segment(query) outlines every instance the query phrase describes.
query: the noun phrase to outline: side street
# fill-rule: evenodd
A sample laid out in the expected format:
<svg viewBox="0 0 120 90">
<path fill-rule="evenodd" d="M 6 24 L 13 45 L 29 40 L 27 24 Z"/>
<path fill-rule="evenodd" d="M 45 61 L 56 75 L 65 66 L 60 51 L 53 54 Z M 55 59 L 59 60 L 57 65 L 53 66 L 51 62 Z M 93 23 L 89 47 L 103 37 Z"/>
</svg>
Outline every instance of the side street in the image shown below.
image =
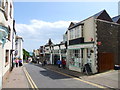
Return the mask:
<svg viewBox="0 0 120 90">
<path fill-rule="evenodd" d="M 88 88 L 86 89 L 92 88 L 114 90 L 120 89 L 119 82 L 120 84 L 120 49 L 120 14 L 119 10 L 120 4 L 120 0 L 118 3 L 118 15 L 112 16 L 109 13 L 106 9 L 97 12 L 90 16 L 79 21 L 70 21 L 69 25 L 61 36 L 64 38 L 58 43 L 54 43 L 54 40 L 50 37 L 44 45 L 40 45 L 37 49 L 33 49 L 33 53 L 28 51 L 23 46 L 26 41 L 24 40 L 23 36 L 17 35 L 19 34 L 16 29 L 16 22 L 14 14 L 14 4 L 13 0 L 0 0 L 0 90 L 9 89 L 32 89 L 39 89 L 54 88 L 52 89 L 61 88 L 71 89 L 74 88 Z M 33 43 L 33 44 L 28 46 L 35 45 L 37 43 Z M 59 33 L 59 29 L 55 31 Z M 19 65 L 21 61 L 21 66 Z M 32 34 L 31 37 L 32 40 Z"/>
</svg>

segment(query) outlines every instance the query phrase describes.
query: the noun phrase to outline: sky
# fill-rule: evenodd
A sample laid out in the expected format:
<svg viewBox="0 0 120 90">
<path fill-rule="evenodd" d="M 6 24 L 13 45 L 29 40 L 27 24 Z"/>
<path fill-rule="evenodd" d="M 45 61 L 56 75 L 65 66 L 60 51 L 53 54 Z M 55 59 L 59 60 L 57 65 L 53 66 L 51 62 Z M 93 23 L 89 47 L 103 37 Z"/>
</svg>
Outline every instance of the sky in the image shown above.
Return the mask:
<svg viewBox="0 0 120 90">
<path fill-rule="evenodd" d="M 34 48 L 35 49 L 39 49 L 40 46 L 45 45 L 48 41 L 49 38 L 51 38 L 53 43 L 55 44 L 60 43 L 63 39 L 63 35 L 66 31 L 71 21 L 72 22 L 78 22 L 83 20 L 105 9 L 111 17 L 117 16 L 118 14 L 118 2 L 14 2 L 14 18 L 16 21 L 16 27 L 17 35 L 22 36 L 24 41 L 23 44 L 23 49 L 24 47 L 27 51 L 32 52 Z"/>
</svg>

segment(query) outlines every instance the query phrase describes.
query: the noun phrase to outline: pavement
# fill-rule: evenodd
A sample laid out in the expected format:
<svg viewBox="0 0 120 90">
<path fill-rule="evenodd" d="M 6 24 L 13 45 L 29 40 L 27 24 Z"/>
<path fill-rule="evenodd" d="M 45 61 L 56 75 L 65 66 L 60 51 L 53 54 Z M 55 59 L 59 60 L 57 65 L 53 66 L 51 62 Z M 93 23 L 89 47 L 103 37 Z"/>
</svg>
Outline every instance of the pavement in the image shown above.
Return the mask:
<svg viewBox="0 0 120 90">
<path fill-rule="evenodd" d="M 3 90 L 6 88 L 30 88 L 30 86 L 27 79 L 23 70 L 23 66 L 21 67 L 14 67 L 12 71 L 10 73 L 8 77 L 3 85 Z"/>
<path fill-rule="evenodd" d="M 120 79 L 117 77 L 120 77 L 119 74 L 120 76 L 120 70 L 112 70 L 105 72 L 93 75 L 86 75 L 82 73 L 70 70 L 67 67 L 66 69 L 60 68 L 56 67 L 58 66 L 52 65 L 46 65 L 42 68 L 48 69 L 59 72 L 64 73 L 70 75 L 74 77 L 80 78 L 80 79 L 84 80 L 100 85 L 110 88 L 117 89 L 119 88 L 120 89 L 119 85 L 120 81 Z M 10 74 L 6 81 L 3 85 L 3 88 L 30 88 L 30 86 L 23 70 L 23 68 L 25 66 L 20 67 L 17 67 L 16 69 L 16 66 Z M 42 67 L 42 66 L 39 64 L 33 64 L 40 67 Z"/>
</svg>

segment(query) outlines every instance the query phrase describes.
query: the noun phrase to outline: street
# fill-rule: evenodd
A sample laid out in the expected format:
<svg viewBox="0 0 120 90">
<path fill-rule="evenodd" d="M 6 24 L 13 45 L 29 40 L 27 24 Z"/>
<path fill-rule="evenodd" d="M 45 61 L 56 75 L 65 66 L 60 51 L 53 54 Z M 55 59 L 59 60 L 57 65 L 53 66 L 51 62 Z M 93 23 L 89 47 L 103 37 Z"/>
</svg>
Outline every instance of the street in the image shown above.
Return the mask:
<svg viewBox="0 0 120 90">
<path fill-rule="evenodd" d="M 25 66 L 27 70 L 27 71 L 30 75 L 33 80 L 38 88 L 99 88 L 97 87 L 93 84 L 93 86 L 90 82 L 90 84 L 83 82 L 79 80 L 77 80 L 73 78 L 66 76 L 50 70 L 45 69 L 37 65 L 33 64 L 26 64 Z"/>
</svg>

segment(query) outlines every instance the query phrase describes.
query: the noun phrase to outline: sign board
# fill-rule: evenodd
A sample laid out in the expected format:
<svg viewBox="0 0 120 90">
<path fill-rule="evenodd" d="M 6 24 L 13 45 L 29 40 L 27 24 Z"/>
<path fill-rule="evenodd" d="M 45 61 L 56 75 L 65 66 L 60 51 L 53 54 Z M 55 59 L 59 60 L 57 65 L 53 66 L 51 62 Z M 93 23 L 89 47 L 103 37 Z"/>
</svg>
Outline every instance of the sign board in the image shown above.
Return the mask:
<svg viewBox="0 0 120 90">
<path fill-rule="evenodd" d="M 74 49 L 87 48 L 92 48 L 93 46 L 93 44 L 80 44 L 78 45 L 74 45 L 68 46 L 68 49 Z"/>
</svg>

